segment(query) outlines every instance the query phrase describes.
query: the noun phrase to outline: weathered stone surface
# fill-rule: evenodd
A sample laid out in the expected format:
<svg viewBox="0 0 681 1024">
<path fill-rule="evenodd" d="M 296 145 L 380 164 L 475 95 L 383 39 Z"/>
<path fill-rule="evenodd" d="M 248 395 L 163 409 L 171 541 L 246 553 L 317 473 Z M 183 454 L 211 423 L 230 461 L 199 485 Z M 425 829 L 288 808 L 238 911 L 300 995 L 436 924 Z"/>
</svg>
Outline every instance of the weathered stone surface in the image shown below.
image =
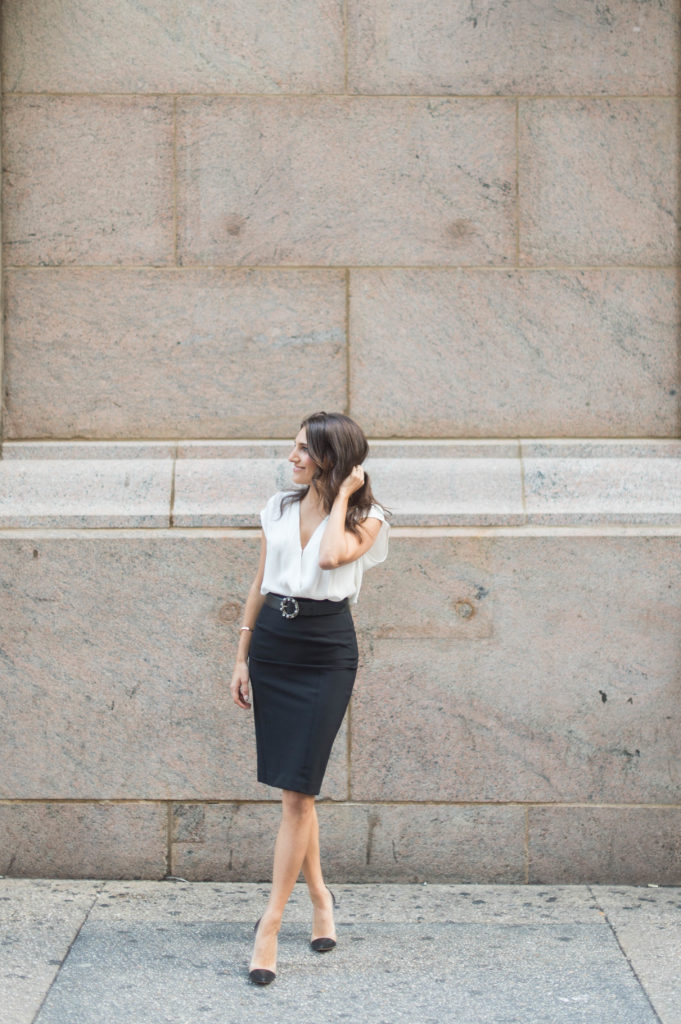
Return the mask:
<svg viewBox="0 0 681 1024">
<path fill-rule="evenodd" d="M 376 881 L 467 881 L 474 878 L 491 882 L 519 882 L 525 878 L 525 813 L 521 807 L 484 807 L 347 804 L 321 802 L 317 804 L 323 864 L 329 881 L 361 882 Z M 175 805 L 172 864 L 174 874 L 192 880 L 270 880 L 273 846 L 279 821 L 277 808 L 261 804 Z"/>
<path fill-rule="evenodd" d="M 556 99 L 528 100 L 520 102 L 519 139 L 519 180 L 520 262 L 526 264 L 644 264 L 656 266 L 676 263 L 681 252 L 679 241 L 678 188 L 679 161 L 677 104 L 671 99 L 623 99 L 573 100 Z"/>
<path fill-rule="evenodd" d="M 599 905 L 603 909 L 622 949 L 663 1024 L 681 1024 L 681 981 L 677 967 L 681 960 L 681 889 L 677 888 L 619 888 L 598 886 L 591 888 Z"/>
<path fill-rule="evenodd" d="M 429 458 L 411 458 L 406 450 L 405 457 L 390 459 L 372 458 L 365 463 L 375 492 L 386 506 L 395 512 L 394 522 L 402 525 L 511 524 L 523 521 L 521 466 L 519 458 L 495 458 L 488 452 L 478 458 L 473 451 L 470 458 Z M 258 513 L 272 492 L 292 486 L 291 469 L 286 459 L 259 458 L 249 459 L 238 457 L 178 459 L 176 468 L 173 522 L 175 526 L 260 526 Z"/>
<path fill-rule="evenodd" d="M 44 906 L 53 918 L 75 921 L 74 901 L 83 924 L 67 953 L 54 942 L 58 975 L 53 986 L 35 971 L 29 940 L 34 939 L 38 956 L 46 953 L 43 921 L 17 892 L 23 880 L 0 881 L 0 903 L 18 912 L 8 917 L 10 949 L 23 979 L 8 978 L 9 993 L 23 987 L 35 995 L 41 1024 L 118 1022 L 128 1024 L 163 1018 L 166 1024 L 183 1024 L 198 1017 L 207 1024 L 262 1023 L 309 1024 L 346 1015 L 372 1021 L 410 1022 L 456 1020 L 493 1024 L 510 1017 L 531 1024 L 573 1024 L 588 1020 L 626 1024 L 679 1024 L 673 1003 L 662 1011 L 657 998 L 662 980 L 678 1001 L 678 968 L 674 958 L 658 959 L 655 983 L 616 941 L 610 924 L 585 886 L 333 885 L 341 903 L 336 914 L 339 942 L 333 957 L 312 956 L 308 942 L 312 908 L 304 885 L 296 886 L 287 907 L 280 937 L 277 984 L 259 995 L 245 982 L 254 921 L 266 903 L 268 886 L 244 883 L 126 882 L 68 883 L 59 900 L 53 897 L 58 883 L 30 882 L 37 898 L 40 885 L 48 885 Z M 645 918 L 652 923 L 669 890 L 647 890 L 642 898 L 653 903 Z M 27 938 L 24 955 L 15 953 L 14 933 L 18 927 Z M 35 1014 L 11 1017 L 11 1024 L 31 1024 Z M 86 892 L 97 899 L 87 915 L 82 903 Z M 423 984 L 432 975 L 435 952 L 438 966 L 437 984 Z M 625 890 L 630 903 L 638 903 L 640 889 Z"/>
<path fill-rule="evenodd" d="M 679 807 L 644 807 L 623 806 L 615 807 L 529 807 L 529 833 L 530 881 L 551 884 L 578 878 L 585 882 L 635 885 L 640 884 L 679 885 L 681 881 L 681 811 Z"/>
<path fill-rule="evenodd" d="M 234 707 L 229 690 L 243 601 L 257 567 L 258 537 L 163 535 L 147 538 L 140 536 L 12 539 L 0 539 L 0 621 L 3 625 L 1 657 L 5 681 L 0 737 L 4 760 L 1 796 L 17 798 L 279 799 L 279 792 L 257 783 L 252 715 Z M 347 744 L 344 726 L 338 736 L 322 794 L 339 800 L 347 796 Z"/>
<path fill-rule="evenodd" d="M 534 524 L 561 523 L 589 523 L 615 521 L 681 524 L 681 443 L 669 442 L 676 451 L 675 457 L 666 456 L 641 458 L 627 456 L 626 450 L 618 454 L 614 446 L 607 456 L 575 459 L 565 454 L 556 446 L 551 453 L 549 445 L 543 445 L 540 458 L 524 452 L 523 462 L 527 521 Z"/>
<path fill-rule="evenodd" d="M 474 264 L 506 263 L 515 257 L 515 123 L 513 103 L 506 100 L 392 99 L 379 102 L 354 97 L 290 98 L 189 98 L 178 101 L 178 203 L 179 257 L 184 264 L 215 262 L 238 264 Z"/>
<path fill-rule="evenodd" d="M 677 436 L 680 428 L 676 342 L 680 324 L 675 271 L 620 268 L 602 271 L 368 270 L 352 270 L 350 326 L 351 412 L 370 435 L 435 437 L 554 436 Z"/>
<path fill-rule="evenodd" d="M 172 874 L 193 881 L 217 880 L 271 882 L 274 845 L 282 813 L 278 806 L 259 803 L 229 803 L 225 804 L 174 804 L 171 854 Z"/>
<path fill-rule="evenodd" d="M 260 526 L 259 511 L 274 492 L 291 485 L 291 474 L 285 461 L 272 459 L 212 458 L 187 458 L 177 460 L 175 475 L 175 494 L 172 523 L 177 526 Z"/>
<path fill-rule="evenodd" d="M 0 803 L 0 874 L 18 876 L 121 878 L 160 878 L 166 873 L 167 830 L 167 810 L 164 805 L 144 803 L 18 803 Z"/>
<path fill-rule="evenodd" d="M 16 441 L 4 440 L 2 447 L 2 460 L 6 462 L 10 460 L 49 460 L 56 463 L 65 460 L 86 460 L 96 462 L 107 460 L 168 460 L 173 458 L 177 447 L 173 442 L 143 440 L 139 441 L 32 441 Z"/>
<path fill-rule="evenodd" d="M 409 527 L 439 526 L 619 524 L 681 525 L 681 441 L 547 441 L 505 442 L 372 442 L 374 455 L 365 463 L 376 495 L 388 509 L 392 526 Z M 181 442 L 177 446 L 163 442 L 6 442 L 0 466 L 0 527 L 130 527 L 147 526 L 260 528 L 259 513 L 271 493 L 291 487 L 290 443 L 273 441 Z"/>
<path fill-rule="evenodd" d="M 309 946 L 310 912 L 305 923 L 285 924 L 280 937 L 276 984 L 258 993 L 246 982 L 255 913 L 247 923 L 191 916 L 178 897 L 174 913 L 119 913 L 115 901 L 106 915 L 91 916 L 85 923 L 40 1012 L 40 1024 L 60 1024 L 70 1017 L 82 1024 L 98 1024 L 103 1020 L 131 1024 L 163 1018 L 165 1024 L 182 1024 L 198 1018 L 206 1024 L 268 1024 L 311 1024 L 345 1018 L 399 1023 L 450 1020 L 494 1024 L 505 1017 L 531 1024 L 574 1024 L 578 1021 L 616 1021 L 620 1024 L 658 1024 L 658 1019 L 605 921 L 585 925 L 537 920 L 529 924 L 431 922 L 425 911 L 420 921 L 411 924 L 339 921 L 339 944 L 331 957 L 313 956 Z M 254 901 L 243 891 L 242 900 L 258 912 L 265 904 L 264 892 Z M 221 887 L 214 886 L 214 901 L 223 904 Z M 380 901 L 380 892 L 364 896 Z M 142 892 L 135 901 L 144 909 Z"/>
<path fill-rule="evenodd" d="M 171 459 L 99 459 L 3 458 L 0 462 L 0 527 L 35 527 L 161 527 L 169 525 L 172 466 Z"/>
<path fill-rule="evenodd" d="M 325 868 L 330 879 L 364 882 L 380 880 L 398 882 L 466 882 L 475 877 L 486 882 L 520 883 L 525 877 L 525 830 L 524 811 L 521 807 L 438 806 L 357 804 L 343 805 L 328 804 L 319 807 L 320 841 Z"/>
<path fill-rule="evenodd" d="M 681 595 L 680 537 L 593 536 L 472 538 L 402 538 L 395 536 L 375 593 L 367 592 L 361 611 L 369 617 L 363 640 L 364 659 L 353 698 L 351 725 L 351 792 L 353 800 L 478 801 L 677 802 L 681 760 L 680 738 L 669 710 L 674 704 L 679 670 L 678 629 Z M 438 625 L 447 616 L 454 623 L 459 592 L 472 612 L 450 628 Z M 402 621 L 404 638 L 382 639 L 386 626 L 396 638 Z"/>
<path fill-rule="evenodd" d="M 0 995 L 3 1021 L 7 1024 L 32 1024 L 54 979 L 97 895 L 96 883 L 11 879 L 0 880 L 0 933 L 2 944 L 2 957 L 0 961 Z"/>
<path fill-rule="evenodd" d="M 231 705 L 228 688 L 241 604 L 257 559 L 257 541 L 228 545 L 218 538 L 155 537 L 153 538 L 46 538 L 3 540 L 1 588 L 5 687 L 2 722 L 3 796 L 45 798 L 224 796 L 244 793 L 244 781 L 254 776 L 252 720 Z M 249 793 L 261 794 L 253 781 Z"/>
<path fill-rule="evenodd" d="M 345 291 L 343 273 L 338 271 L 118 270 L 23 270 L 8 273 L 5 381 L 5 434 L 9 437 L 151 437 L 292 436 L 313 400 L 320 408 L 344 407 L 346 400 Z"/>
<path fill-rule="evenodd" d="M 19 91 L 86 92 L 313 92 L 342 91 L 344 81 L 342 7 L 341 0 L 280 0 L 274 9 L 268 0 L 237 0 L 216 4 L 210 0 L 195 0 L 190 4 L 169 4 L 163 0 L 148 0 L 143 4 L 126 2 L 113 5 L 97 0 L 48 0 L 39 4 L 12 0 L 4 5 L 4 54 L 6 89 Z"/>
<path fill-rule="evenodd" d="M 351 90 L 374 93 L 523 93 L 583 94 L 588 93 L 675 93 L 678 64 L 679 5 L 673 0 L 644 5 L 634 0 L 613 0 L 606 6 L 587 0 L 574 0 L 569 4 L 538 4 L 532 0 L 516 0 L 508 5 L 485 0 L 473 4 L 460 0 L 357 0 L 348 0 L 349 76 Z"/>
<path fill-rule="evenodd" d="M 371 470 L 372 488 L 375 482 L 382 501 L 397 512 L 396 521 L 403 525 L 464 525 L 471 522 L 482 525 L 519 523 L 524 519 L 522 490 L 521 465 L 517 458 L 473 457 L 468 458 L 436 459 L 403 457 L 399 459 L 367 461 L 367 471 Z"/>
<path fill-rule="evenodd" d="M 174 262 L 173 189 L 173 127 L 171 98 L 110 97 L 38 96 L 7 96 L 5 100 L 3 146 L 3 184 L 4 260 L 10 264 L 168 264 Z M 94 323 L 89 324 L 90 333 L 96 333 Z"/>
</svg>

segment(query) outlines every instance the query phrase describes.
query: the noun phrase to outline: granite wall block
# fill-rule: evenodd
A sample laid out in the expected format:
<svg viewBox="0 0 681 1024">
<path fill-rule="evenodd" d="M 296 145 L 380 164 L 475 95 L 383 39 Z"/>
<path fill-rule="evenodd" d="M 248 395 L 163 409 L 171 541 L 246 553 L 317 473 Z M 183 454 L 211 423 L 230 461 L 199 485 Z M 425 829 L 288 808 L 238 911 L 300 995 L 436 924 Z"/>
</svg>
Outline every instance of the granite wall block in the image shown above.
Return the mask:
<svg viewBox="0 0 681 1024">
<path fill-rule="evenodd" d="M 281 817 L 280 805 L 240 802 L 203 804 L 193 803 L 177 803 L 173 805 L 171 844 L 172 873 L 190 881 L 214 880 L 233 881 L 271 881 L 274 844 Z"/>
<path fill-rule="evenodd" d="M 178 225 L 179 257 L 182 263 L 279 264 L 505 264 L 515 257 L 515 104 L 502 99 L 477 102 L 468 100 L 334 97 L 185 98 L 178 101 Z"/>
<path fill-rule="evenodd" d="M 519 537 L 416 537 L 393 541 L 389 560 L 381 568 L 380 593 L 367 600 L 368 627 L 363 636 L 364 661 L 353 697 L 351 725 L 351 796 L 353 800 L 393 801 L 661 803 L 677 801 L 681 779 L 681 743 L 673 714 L 681 665 L 678 642 L 681 584 L 680 537 L 603 536 L 533 536 Z M 381 609 L 391 623 L 391 610 L 407 624 L 404 638 L 382 637 Z M 410 629 L 410 617 L 419 606 L 425 623 L 424 635 Z M 466 619 L 457 617 L 463 600 L 470 610 Z M 448 614 L 452 628 L 439 624 Z"/>
<path fill-rule="evenodd" d="M 5 683 L 0 694 L 0 746 L 3 750 L 2 797 L 37 799 L 278 799 L 279 793 L 256 782 L 252 715 L 234 707 L 229 689 L 243 600 L 258 564 L 258 536 L 237 538 L 176 536 L 158 533 L 148 538 L 120 536 L 5 538 L 0 539 L 0 662 Z M 324 795 L 343 800 L 347 794 L 347 746 L 344 728 L 338 739 L 325 782 Z"/>
<path fill-rule="evenodd" d="M 465 882 L 473 880 L 500 883 L 522 882 L 525 878 L 525 811 L 519 807 L 488 807 L 345 804 L 324 801 L 317 804 L 323 862 L 329 882 Z M 279 820 L 278 808 L 261 804 L 175 805 L 172 863 L 174 873 L 190 880 L 268 881 L 271 877 L 273 845 Z"/>
<path fill-rule="evenodd" d="M 173 108 L 172 98 L 124 96 L 10 96 L 5 96 L 3 201 L 5 263 L 24 265 L 65 264 L 169 264 L 174 262 L 173 171 Z"/>
<path fill-rule="evenodd" d="M 3 458 L 0 465 L 0 528 L 53 527 L 165 527 L 169 525 L 172 482 L 172 463 L 170 459 L 142 458 L 89 460 L 74 458 L 64 460 L 45 458 Z"/>
<path fill-rule="evenodd" d="M 578 880 L 584 883 L 635 885 L 681 885 L 681 809 L 678 805 L 649 807 L 620 806 L 600 807 L 533 807 L 529 809 L 529 883 L 556 884 Z"/>
<path fill-rule="evenodd" d="M 644 95 L 675 92 L 678 67 L 679 8 L 677 0 L 643 3 L 638 0 L 612 0 L 606 5 L 587 0 L 572 0 L 568 5 L 519 0 L 502 5 L 491 0 L 387 0 L 348 0 L 349 86 L 356 92 L 381 93 L 548 94 L 623 93 Z"/>
<path fill-rule="evenodd" d="M 372 436 L 467 437 L 524 436 L 676 436 L 680 428 L 677 337 L 681 326 L 676 270 L 614 268 L 602 270 L 522 271 L 419 269 L 352 270 L 350 285 L 350 369 L 351 411 Z"/>
<path fill-rule="evenodd" d="M 166 873 L 168 810 L 163 804 L 137 803 L 118 803 L 20 802 L 4 803 L 0 800 L 0 874 L 12 876 L 65 878 L 162 878 Z"/>
<path fill-rule="evenodd" d="M 151 270 L 62 269 L 49 270 L 25 269 L 8 272 L 5 384 L 5 431 L 7 437 L 245 437 L 263 435 L 289 437 L 309 408 L 312 395 L 317 406 L 343 408 L 346 402 L 345 285 L 342 271 Z"/>
<path fill-rule="evenodd" d="M 43 0 L 39 3 L 11 0 L 3 5 L 5 88 L 11 91 L 138 93 L 161 92 L 333 92 L 342 90 L 344 81 L 343 0 L 282 0 L 274 6 L 267 0 L 230 0 L 216 4 L 213 0 L 192 0 L 192 4 L 170 4 L 165 0 L 111 4 L 101 0 Z"/>
<path fill-rule="evenodd" d="M 522 446 L 523 452 L 525 503 L 528 523 L 546 525 L 553 523 L 601 524 L 605 522 L 648 523 L 651 527 L 666 524 L 681 525 L 681 442 L 660 442 L 657 454 L 654 445 L 645 443 L 641 446 L 649 449 L 645 457 L 632 455 L 627 445 L 612 445 L 608 452 L 607 445 L 583 445 L 580 459 L 558 444 L 525 442 Z"/>
<path fill-rule="evenodd" d="M 520 262 L 524 264 L 638 264 L 655 266 L 673 264 L 679 260 L 679 147 L 678 108 L 674 99 L 588 99 L 575 100 L 559 99 L 524 100 L 520 104 L 519 139 L 519 208 Z"/>
</svg>

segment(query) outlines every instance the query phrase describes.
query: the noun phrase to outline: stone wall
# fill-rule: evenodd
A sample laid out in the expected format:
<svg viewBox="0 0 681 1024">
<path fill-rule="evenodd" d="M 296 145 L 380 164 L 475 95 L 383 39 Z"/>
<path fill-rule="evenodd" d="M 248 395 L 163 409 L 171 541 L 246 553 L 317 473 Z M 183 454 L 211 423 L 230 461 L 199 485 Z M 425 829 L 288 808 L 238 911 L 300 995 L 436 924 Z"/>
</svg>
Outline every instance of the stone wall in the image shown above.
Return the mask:
<svg viewBox="0 0 681 1024">
<path fill-rule="evenodd" d="M 262 880 L 269 875 L 278 794 L 255 782 L 252 722 L 230 704 L 227 688 L 243 598 L 256 563 L 258 508 L 287 479 L 286 440 L 312 408 L 345 409 L 368 430 L 375 491 L 395 512 L 389 561 L 368 575 L 356 615 L 362 657 L 357 686 L 318 804 L 330 877 L 346 880 L 681 883 L 681 652 L 681 453 L 679 405 L 678 0 L 498 4 L 485 0 L 198 0 L 188 5 L 87 0 L 5 0 L 3 7 L 3 277 L 5 320 L 0 485 L 0 874 Z"/>
</svg>

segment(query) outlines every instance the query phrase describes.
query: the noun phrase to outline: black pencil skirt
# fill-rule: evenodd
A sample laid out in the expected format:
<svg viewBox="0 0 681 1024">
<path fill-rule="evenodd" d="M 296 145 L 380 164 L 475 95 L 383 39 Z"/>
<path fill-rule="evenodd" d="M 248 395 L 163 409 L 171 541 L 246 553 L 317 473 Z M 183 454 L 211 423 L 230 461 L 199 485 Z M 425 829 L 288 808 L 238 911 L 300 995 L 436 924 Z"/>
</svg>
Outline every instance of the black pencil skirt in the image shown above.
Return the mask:
<svg viewBox="0 0 681 1024">
<path fill-rule="evenodd" d="M 351 696 L 357 670 L 358 652 L 353 619 L 348 608 L 328 614 L 284 618 L 278 609 L 263 604 L 253 631 L 249 656 L 249 670 L 253 699 L 258 781 L 274 787 L 315 795 L 319 793 L 333 743 L 341 724 Z"/>
</svg>

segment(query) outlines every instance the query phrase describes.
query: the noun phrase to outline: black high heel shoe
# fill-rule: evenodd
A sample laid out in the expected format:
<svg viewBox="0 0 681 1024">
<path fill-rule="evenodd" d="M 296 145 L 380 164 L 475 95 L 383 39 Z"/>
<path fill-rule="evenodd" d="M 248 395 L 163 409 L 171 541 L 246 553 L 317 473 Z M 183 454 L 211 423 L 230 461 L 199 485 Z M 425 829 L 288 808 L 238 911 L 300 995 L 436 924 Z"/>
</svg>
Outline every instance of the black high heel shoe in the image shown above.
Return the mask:
<svg viewBox="0 0 681 1024">
<path fill-rule="evenodd" d="M 327 952 L 334 948 L 337 944 L 335 939 L 328 937 L 321 937 L 310 941 L 311 948 L 317 952 Z M 335 896 L 328 886 L 325 886 L 332 897 L 334 911 L 339 906 Z"/>
<path fill-rule="evenodd" d="M 276 973 L 268 969 L 260 968 L 256 968 L 249 971 L 249 979 L 253 984 L 260 985 L 268 985 L 275 979 Z M 261 920 L 261 918 L 259 918 L 254 927 L 254 935 L 257 934 L 257 930 Z"/>
</svg>

